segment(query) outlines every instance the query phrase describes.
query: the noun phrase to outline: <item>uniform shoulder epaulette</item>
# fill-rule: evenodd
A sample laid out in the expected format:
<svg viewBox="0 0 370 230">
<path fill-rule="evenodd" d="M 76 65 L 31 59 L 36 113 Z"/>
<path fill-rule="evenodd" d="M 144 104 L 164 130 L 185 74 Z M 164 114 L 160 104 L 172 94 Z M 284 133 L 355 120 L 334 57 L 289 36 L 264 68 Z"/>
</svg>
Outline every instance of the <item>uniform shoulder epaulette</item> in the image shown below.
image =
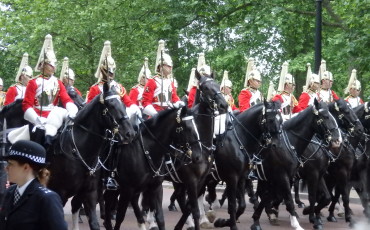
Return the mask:
<svg viewBox="0 0 370 230">
<path fill-rule="evenodd" d="M 41 186 L 37 188 L 42 192 L 46 194 L 49 193 L 53 192 L 53 191 L 45 187 Z"/>
</svg>

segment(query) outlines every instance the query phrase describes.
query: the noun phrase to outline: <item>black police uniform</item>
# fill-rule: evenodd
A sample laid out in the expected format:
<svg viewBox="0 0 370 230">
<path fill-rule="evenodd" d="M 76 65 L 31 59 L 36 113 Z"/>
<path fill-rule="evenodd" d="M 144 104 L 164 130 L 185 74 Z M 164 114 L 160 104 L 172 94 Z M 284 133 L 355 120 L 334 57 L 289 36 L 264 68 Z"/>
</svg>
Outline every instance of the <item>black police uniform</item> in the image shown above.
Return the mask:
<svg viewBox="0 0 370 230">
<path fill-rule="evenodd" d="M 3 230 L 67 230 L 68 228 L 64 218 L 63 208 L 60 196 L 56 193 L 42 186 L 37 179 L 34 179 L 28 186 L 19 200 L 16 205 L 13 205 L 15 190 L 16 192 L 17 185 L 11 186 L 6 192 L 4 201 L 2 205 L 0 205 L 0 229 Z"/>
</svg>

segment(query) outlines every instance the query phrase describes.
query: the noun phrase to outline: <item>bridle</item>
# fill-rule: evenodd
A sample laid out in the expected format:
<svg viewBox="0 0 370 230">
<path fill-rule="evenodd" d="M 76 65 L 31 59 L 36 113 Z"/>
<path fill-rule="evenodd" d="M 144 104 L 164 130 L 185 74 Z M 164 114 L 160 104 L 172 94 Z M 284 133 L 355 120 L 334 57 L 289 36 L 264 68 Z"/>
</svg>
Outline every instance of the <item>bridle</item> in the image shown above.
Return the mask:
<svg viewBox="0 0 370 230">
<path fill-rule="evenodd" d="M 200 94 L 200 102 L 202 102 L 206 103 L 213 112 L 214 116 L 220 115 L 219 114 L 219 109 L 216 102 L 217 97 L 223 97 L 221 92 L 222 91 L 218 90 L 210 97 L 206 97 L 202 91 L 203 90 L 199 90 Z M 205 80 L 199 83 L 199 87 L 201 88 L 203 84 L 210 81 L 214 82 L 215 81 L 211 78 L 206 78 Z"/>
<path fill-rule="evenodd" d="M 272 140 L 272 136 L 271 133 L 277 133 L 281 133 L 281 129 L 277 129 L 279 130 L 276 132 L 277 131 L 272 132 L 267 122 L 269 117 L 272 117 L 272 115 L 267 116 L 269 115 L 267 114 L 275 114 L 274 118 L 275 117 L 274 121 L 275 123 L 275 119 L 280 119 L 278 120 L 282 121 L 281 110 L 282 109 L 266 109 L 265 105 L 264 104 L 262 111 L 262 118 L 260 122 L 260 124 L 264 130 L 262 134 L 262 138 L 264 141 L 265 145 L 267 145 L 271 144 Z"/>
<path fill-rule="evenodd" d="M 335 119 L 332 114 L 328 111 L 327 111 L 329 116 L 332 117 L 333 121 L 335 122 L 335 126 L 333 128 L 329 128 L 322 117 L 320 115 L 324 110 L 325 109 L 321 109 L 317 110 L 313 105 L 313 112 L 316 116 L 316 123 L 321 130 L 322 130 L 324 134 L 324 138 L 329 145 L 332 138 L 332 131 L 338 130 L 339 134 L 340 134 L 338 126 Z"/>
<path fill-rule="evenodd" d="M 338 114 L 338 119 L 343 123 L 345 127 L 349 127 L 347 128 L 348 132 L 348 135 L 352 137 L 354 136 L 355 124 L 342 112 L 337 103 L 338 102 L 334 102 L 334 107 Z M 360 121 L 358 118 L 354 121 L 355 123 L 360 122 Z M 354 113 L 352 109 L 351 108 L 347 108 L 353 113 Z"/>
</svg>

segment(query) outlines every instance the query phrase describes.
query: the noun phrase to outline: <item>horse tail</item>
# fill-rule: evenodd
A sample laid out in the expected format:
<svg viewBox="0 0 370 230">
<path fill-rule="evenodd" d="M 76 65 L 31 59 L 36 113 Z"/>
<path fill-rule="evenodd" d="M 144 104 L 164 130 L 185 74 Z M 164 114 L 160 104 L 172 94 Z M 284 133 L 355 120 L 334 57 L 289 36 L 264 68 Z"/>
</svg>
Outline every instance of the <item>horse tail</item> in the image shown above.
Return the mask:
<svg viewBox="0 0 370 230">
<path fill-rule="evenodd" d="M 48 169 L 44 168 L 43 168 L 39 170 L 38 173 L 37 177 L 40 183 L 46 187 L 47 187 L 48 181 L 49 183 L 50 175 L 50 171 Z"/>
</svg>

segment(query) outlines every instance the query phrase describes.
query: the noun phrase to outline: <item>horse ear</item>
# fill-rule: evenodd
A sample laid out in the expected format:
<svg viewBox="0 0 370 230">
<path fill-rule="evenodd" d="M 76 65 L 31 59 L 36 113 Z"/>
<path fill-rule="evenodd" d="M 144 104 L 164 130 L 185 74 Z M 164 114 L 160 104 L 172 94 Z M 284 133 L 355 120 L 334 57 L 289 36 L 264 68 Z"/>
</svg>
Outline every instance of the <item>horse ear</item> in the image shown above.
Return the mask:
<svg viewBox="0 0 370 230">
<path fill-rule="evenodd" d="M 105 93 L 109 91 L 109 82 L 106 82 L 106 80 L 103 84 L 103 93 Z"/>
<path fill-rule="evenodd" d="M 201 76 L 197 69 L 195 71 L 195 76 L 198 81 L 200 81 Z"/>
<path fill-rule="evenodd" d="M 317 99 L 315 97 L 314 100 L 314 105 L 316 109 L 319 109 L 319 103 Z"/>
</svg>

